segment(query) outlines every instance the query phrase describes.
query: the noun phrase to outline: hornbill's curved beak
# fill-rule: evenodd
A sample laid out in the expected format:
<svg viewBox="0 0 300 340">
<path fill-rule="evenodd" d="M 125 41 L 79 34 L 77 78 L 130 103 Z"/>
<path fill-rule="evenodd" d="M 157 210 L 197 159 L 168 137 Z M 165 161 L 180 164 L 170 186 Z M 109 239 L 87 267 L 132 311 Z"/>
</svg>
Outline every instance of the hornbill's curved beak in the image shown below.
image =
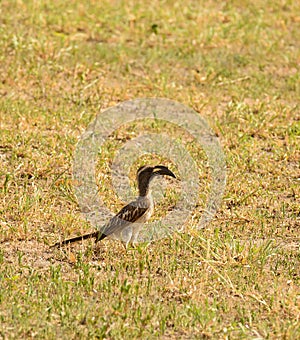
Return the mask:
<svg viewBox="0 0 300 340">
<path fill-rule="evenodd" d="M 175 178 L 176 178 L 175 174 L 170 170 L 167 167 L 160 165 L 156 166 L 155 166 L 153 170 L 153 174 L 156 175 L 164 175 L 169 176 Z"/>
</svg>

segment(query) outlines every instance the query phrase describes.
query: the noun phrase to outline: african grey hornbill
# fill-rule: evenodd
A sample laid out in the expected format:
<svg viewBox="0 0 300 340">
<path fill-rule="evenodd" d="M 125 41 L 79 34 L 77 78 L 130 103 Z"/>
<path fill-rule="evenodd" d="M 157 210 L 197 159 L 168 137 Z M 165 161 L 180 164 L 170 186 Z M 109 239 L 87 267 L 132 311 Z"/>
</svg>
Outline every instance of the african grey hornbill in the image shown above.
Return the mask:
<svg viewBox="0 0 300 340">
<path fill-rule="evenodd" d="M 109 236 L 113 236 L 123 240 L 127 248 L 129 243 L 135 243 L 137 239 L 142 226 L 152 215 L 154 208 L 153 200 L 149 186 L 153 178 L 160 175 L 170 176 L 176 178 L 173 172 L 163 165 L 151 166 L 146 165 L 139 168 L 137 172 L 137 178 L 139 195 L 136 199 L 125 206 L 101 228 L 101 230 L 80 236 L 68 239 L 61 242 L 57 242 L 54 246 L 64 245 L 86 239 L 94 238 L 96 242 L 100 241 Z"/>
</svg>

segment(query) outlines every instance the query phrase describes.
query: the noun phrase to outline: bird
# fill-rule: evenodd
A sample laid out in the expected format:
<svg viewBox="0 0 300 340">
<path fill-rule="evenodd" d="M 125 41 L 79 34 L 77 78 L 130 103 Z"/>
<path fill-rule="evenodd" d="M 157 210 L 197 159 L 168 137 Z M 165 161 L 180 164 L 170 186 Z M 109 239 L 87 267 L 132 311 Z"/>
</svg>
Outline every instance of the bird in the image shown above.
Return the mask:
<svg viewBox="0 0 300 340">
<path fill-rule="evenodd" d="M 152 216 L 154 209 L 154 205 L 153 198 L 151 193 L 150 184 L 153 179 L 158 176 L 169 176 L 176 179 L 175 175 L 168 167 L 161 165 L 152 166 L 148 165 L 144 165 L 139 168 L 137 172 L 137 181 L 139 194 L 136 199 L 125 206 L 100 229 L 100 230 L 65 240 L 61 242 L 58 242 L 52 247 L 65 245 L 87 239 L 95 239 L 95 243 L 101 241 L 107 237 L 117 238 L 122 240 L 126 249 L 127 249 L 129 243 L 135 245 L 137 241 L 142 225 Z"/>
</svg>

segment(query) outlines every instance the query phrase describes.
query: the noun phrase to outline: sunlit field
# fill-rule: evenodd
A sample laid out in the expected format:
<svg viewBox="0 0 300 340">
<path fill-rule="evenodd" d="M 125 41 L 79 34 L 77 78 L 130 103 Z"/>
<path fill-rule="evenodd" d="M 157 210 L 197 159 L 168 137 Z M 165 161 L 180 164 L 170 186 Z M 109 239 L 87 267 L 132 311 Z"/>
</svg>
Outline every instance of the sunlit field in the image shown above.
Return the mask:
<svg viewBox="0 0 300 340">
<path fill-rule="evenodd" d="M 300 339 L 300 212 L 299 208 L 300 114 L 300 7 L 298 1 L 145 1 L 4 1 L 0 6 L 0 338 L 7 339 L 137 339 Z M 111 184 L 110 167 L 116 151 L 129 140 L 143 133 L 169 133 L 178 138 L 189 151 L 199 169 L 199 203 L 181 233 L 125 250 L 120 242 L 108 239 L 95 245 L 91 240 L 60 248 L 50 248 L 57 241 L 95 230 L 81 215 L 73 187 L 72 170 L 74 153 L 78 140 L 89 124 L 104 110 L 124 101 L 144 97 L 162 97 L 177 101 L 192 108 L 207 121 L 219 138 L 227 162 L 227 184 L 220 210 L 205 229 L 197 228 L 209 192 L 211 175 L 204 150 L 173 126 L 149 121 L 125 125 L 107 140 L 97 159 L 97 180 L 100 196 L 113 213 L 124 205 Z M 168 180 L 164 199 L 157 203 L 153 219 L 159 219 L 175 204 L 180 192 L 177 181 Z M 136 193 L 135 171 L 142 164 L 166 164 L 176 173 L 177 165 L 160 155 L 145 155 L 132 165 L 129 181 Z"/>
</svg>

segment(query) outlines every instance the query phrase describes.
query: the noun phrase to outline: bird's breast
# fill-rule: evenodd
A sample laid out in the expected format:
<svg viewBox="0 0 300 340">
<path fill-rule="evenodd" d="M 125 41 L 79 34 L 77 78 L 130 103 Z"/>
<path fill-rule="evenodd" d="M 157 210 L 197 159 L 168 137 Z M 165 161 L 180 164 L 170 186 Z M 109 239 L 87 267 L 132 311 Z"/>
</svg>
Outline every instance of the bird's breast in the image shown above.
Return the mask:
<svg viewBox="0 0 300 340">
<path fill-rule="evenodd" d="M 149 220 L 153 213 L 154 209 L 154 204 L 153 199 L 151 195 L 149 195 L 145 197 L 140 201 L 144 201 L 139 203 L 143 206 L 147 206 L 147 211 L 135 222 L 142 223 L 143 223 Z"/>
</svg>

